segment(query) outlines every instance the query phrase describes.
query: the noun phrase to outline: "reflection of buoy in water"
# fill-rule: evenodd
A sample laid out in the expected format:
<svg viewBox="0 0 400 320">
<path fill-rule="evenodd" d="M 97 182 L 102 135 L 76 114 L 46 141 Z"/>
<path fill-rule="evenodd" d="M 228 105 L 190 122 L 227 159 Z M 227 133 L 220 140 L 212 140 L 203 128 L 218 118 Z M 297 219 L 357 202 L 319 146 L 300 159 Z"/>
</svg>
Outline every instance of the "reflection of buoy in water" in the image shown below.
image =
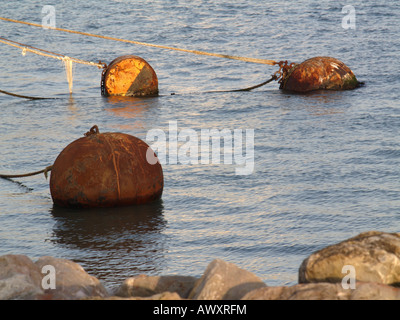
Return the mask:
<svg viewBox="0 0 400 320">
<path fill-rule="evenodd" d="M 280 89 L 298 92 L 305 92 L 322 89 L 327 90 L 342 90 L 353 89 L 360 85 L 353 72 L 342 62 L 334 58 L 328 57 L 314 57 L 294 66 L 286 72 L 285 72 L 281 81 Z"/>
<path fill-rule="evenodd" d="M 154 153 L 145 142 L 131 135 L 120 133 L 99 133 L 96 125 L 85 136 L 69 144 L 58 156 L 53 164 L 50 181 L 50 189 L 54 204 L 66 207 L 104 207 L 130 205 L 147 203 L 160 198 L 163 190 L 163 174 L 161 166 Z M 153 157 L 151 163 L 147 160 L 149 151 Z"/>
<path fill-rule="evenodd" d="M 143 59 L 137 56 L 131 55 L 126 55 L 117 58 L 112 61 L 107 68 L 105 68 L 102 74 L 101 85 L 101 91 L 103 96 L 149 96 L 158 94 L 158 78 L 153 68 Z"/>
</svg>

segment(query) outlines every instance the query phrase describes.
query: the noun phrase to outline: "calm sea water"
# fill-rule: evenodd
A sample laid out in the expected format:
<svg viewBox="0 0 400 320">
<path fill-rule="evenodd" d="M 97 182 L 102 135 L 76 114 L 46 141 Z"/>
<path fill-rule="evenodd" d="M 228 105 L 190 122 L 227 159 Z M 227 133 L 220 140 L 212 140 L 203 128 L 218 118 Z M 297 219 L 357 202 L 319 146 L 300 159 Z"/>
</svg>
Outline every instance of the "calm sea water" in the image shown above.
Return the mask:
<svg viewBox="0 0 400 320">
<path fill-rule="evenodd" d="M 320 55 L 335 57 L 347 64 L 365 86 L 356 90 L 341 92 L 317 92 L 305 95 L 282 93 L 275 82 L 250 92 L 205 93 L 206 91 L 236 89 L 254 85 L 266 80 L 276 71 L 274 67 L 140 46 L 64 33 L 0 21 L 0 36 L 84 60 L 111 62 L 114 58 L 127 54 L 139 55 L 150 63 L 158 75 L 160 96 L 146 99 L 111 99 L 100 96 L 100 70 L 91 66 L 75 65 L 73 95 L 69 95 L 62 62 L 28 53 L 21 56 L 21 50 L 0 43 L 0 89 L 25 95 L 55 97 L 60 99 L 30 101 L 0 94 L 0 173 L 23 173 L 39 170 L 51 164 L 66 145 L 79 138 L 96 123 L 101 132 L 114 131 L 127 133 L 145 140 L 149 130 L 161 129 L 167 132 L 171 121 L 177 122 L 178 130 L 191 129 L 198 133 L 203 129 L 254 130 L 254 172 L 248 175 L 235 175 L 236 164 L 163 164 L 165 187 L 161 201 L 145 206 L 84 211 L 69 210 L 53 207 L 48 181 L 43 175 L 11 180 L 0 180 L 0 254 L 24 254 L 34 259 L 46 255 L 74 260 L 110 288 L 117 286 L 127 277 L 143 273 L 150 275 L 178 274 L 200 276 L 212 259 L 221 258 L 258 275 L 269 285 L 291 285 L 296 283 L 298 268 L 303 260 L 314 251 L 369 230 L 400 232 L 400 117 L 398 64 L 399 60 L 400 6 L 399 1 L 351 1 L 355 11 L 355 29 L 345 29 L 342 25 L 344 2 L 301 0 L 292 5 L 285 1 L 140 1 L 58 1 L 54 8 L 58 27 L 163 45 L 235 55 L 298 62 Z M 44 1 L 1 2 L 1 16 L 38 23 L 42 23 Z"/>
</svg>

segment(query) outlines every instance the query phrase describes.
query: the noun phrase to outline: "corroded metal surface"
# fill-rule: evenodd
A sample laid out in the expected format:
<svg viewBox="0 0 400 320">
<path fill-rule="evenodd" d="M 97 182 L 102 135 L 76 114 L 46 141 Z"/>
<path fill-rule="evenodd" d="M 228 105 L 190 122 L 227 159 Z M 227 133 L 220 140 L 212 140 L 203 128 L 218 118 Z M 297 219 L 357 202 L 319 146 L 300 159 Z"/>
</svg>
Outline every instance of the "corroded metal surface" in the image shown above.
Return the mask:
<svg viewBox="0 0 400 320">
<path fill-rule="evenodd" d="M 285 73 L 281 81 L 280 89 L 298 92 L 306 92 L 316 90 L 344 90 L 356 88 L 359 84 L 353 72 L 342 62 L 337 59 L 330 57 L 314 57 L 294 66 Z"/>
<path fill-rule="evenodd" d="M 147 161 L 146 154 L 149 147 L 145 142 L 133 136 L 121 133 L 99 133 L 90 131 L 86 136 L 71 143 L 61 152 L 54 162 L 50 180 L 50 189 L 53 202 L 57 205 L 67 207 L 104 207 L 143 204 L 160 198 L 163 190 L 163 173 L 160 163 L 151 164 Z"/>
<path fill-rule="evenodd" d="M 126 55 L 115 59 L 110 64 L 103 72 L 102 75 L 101 85 L 102 95 L 107 96 L 149 96 L 158 94 L 158 78 L 153 68 L 142 58 L 132 55 Z"/>
</svg>

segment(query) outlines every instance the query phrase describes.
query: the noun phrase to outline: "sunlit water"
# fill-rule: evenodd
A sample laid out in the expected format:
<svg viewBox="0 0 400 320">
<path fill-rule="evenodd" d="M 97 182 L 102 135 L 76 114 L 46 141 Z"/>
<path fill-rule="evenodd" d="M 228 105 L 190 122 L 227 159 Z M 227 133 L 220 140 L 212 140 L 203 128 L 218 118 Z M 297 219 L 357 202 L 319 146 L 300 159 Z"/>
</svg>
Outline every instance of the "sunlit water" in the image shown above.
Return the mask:
<svg viewBox="0 0 400 320">
<path fill-rule="evenodd" d="M 66 145 L 80 137 L 96 123 L 101 131 L 125 132 L 145 140 L 149 130 L 160 129 L 167 133 L 171 122 L 176 123 L 179 130 L 190 129 L 199 134 L 202 129 L 254 130 L 254 171 L 248 175 L 235 175 L 236 163 L 184 164 L 164 163 L 165 188 L 161 201 L 145 206 L 84 211 L 69 210 L 53 207 L 48 181 L 43 175 L 11 180 L 0 180 L 0 254 L 24 254 L 34 259 L 46 255 L 74 260 L 110 288 L 119 285 L 125 278 L 142 273 L 153 275 L 177 274 L 199 276 L 213 259 L 222 258 L 256 274 L 269 285 L 291 285 L 297 282 L 298 267 L 306 257 L 316 250 L 369 230 L 399 232 L 400 197 L 399 94 L 400 81 L 398 75 L 400 20 L 400 4 L 396 1 L 354 1 L 356 29 L 345 29 L 342 25 L 344 2 L 298 0 L 295 5 L 285 1 L 156 1 L 88 1 L 59 1 L 55 6 L 57 27 L 175 47 L 251 57 L 301 62 L 311 57 L 323 55 L 337 58 L 350 67 L 365 86 L 356 90 L 341 92 L 320 92 L 304 95 L 282 93 L 275 82 L 250 92 L 204 93 L 213 90 L 237 89 L 254 85 L 267 80 L 277 69 L 270 66 L 196 55 L 81 36 L 0 21 L 1 37 L 93 62 L 107 62 L 126 54 L 135 54 L 147 60 L 156 71 L 159 81 L 160 96 L 146 99 L 113 99 L 100 96 L 100 70 L 93 66 L 75 65 L 73 94 L 70 98 L 63 65 L 60 61 L 28 53 L 23 57 L 20 50 L 0 43 L 0 89 L 24 95 L 60 98 L 56 100 L 26 100 L 0 94 L 0 173 L 23 173 L 39 170 L 51 164 Z M 38 23 L 42 22 L 42 1 L 2 1 L 0 16 Z"/>
</svg>

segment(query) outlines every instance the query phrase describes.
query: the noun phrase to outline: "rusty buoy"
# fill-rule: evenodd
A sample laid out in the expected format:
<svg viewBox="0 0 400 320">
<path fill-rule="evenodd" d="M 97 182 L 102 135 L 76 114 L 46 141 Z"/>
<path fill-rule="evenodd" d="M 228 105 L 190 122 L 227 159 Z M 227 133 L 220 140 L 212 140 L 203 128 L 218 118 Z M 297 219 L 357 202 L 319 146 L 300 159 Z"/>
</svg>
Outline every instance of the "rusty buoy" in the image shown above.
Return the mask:
<svg viewBox="0 0 400 320">
<path fill-rule="evenodd" d="M 280 82 L 280 89 L 298 92 L 306 92 L 316 90 L 344 90 L 353 89 L 359 86 L 357 79 L 352 70 L 339 60 L 331 57 L 314 57 L 294 66 L 285 72 Z"/>
<path fill-rule="evenodd" d="M 125 55 L 115 59 L 102 71 L 101 86 L 101 92 L 103 96 L 132 96 L 136 97 L 141 96 L 147 96 L 158 95 L 158 78 L 153 68 L 143 59 L 137 56 L 131 55 Z"/>
<path fill-rule="evenodd" d="M 69 144 L 57 157 L 52 168 L 50 180 L 50 190 L 54 204 L 65 207 L 105 207 L 143 204 L 160 198 L 162 194 L 164 181 L 162 168 L 154 153 L 144 141 L 128 134 L 107 132 L 100 134 L 96 125 L 82 137 Z M 149 163 L 146 156 L 149 151 L 153 152 L 153 164 Z"/>
</svg>

